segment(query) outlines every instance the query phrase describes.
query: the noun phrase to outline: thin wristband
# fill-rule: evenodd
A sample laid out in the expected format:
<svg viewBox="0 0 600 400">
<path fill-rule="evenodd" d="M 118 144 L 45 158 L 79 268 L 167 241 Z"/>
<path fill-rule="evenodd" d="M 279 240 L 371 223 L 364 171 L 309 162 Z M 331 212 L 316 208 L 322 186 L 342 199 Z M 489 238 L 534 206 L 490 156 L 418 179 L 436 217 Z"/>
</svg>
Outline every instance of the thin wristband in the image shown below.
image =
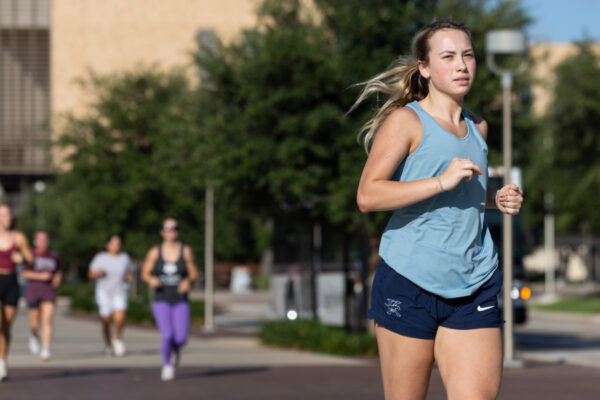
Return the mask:
<svg viewBox="0 0 600 400">
<path fill-rule="evenodd" d="M 441 182 L 441 180 L 439 176 L 440 175 L 436 176 L 437 181 L 440 188 L 441 192 L 444 192 L 445 190 Z"/>
</svg>

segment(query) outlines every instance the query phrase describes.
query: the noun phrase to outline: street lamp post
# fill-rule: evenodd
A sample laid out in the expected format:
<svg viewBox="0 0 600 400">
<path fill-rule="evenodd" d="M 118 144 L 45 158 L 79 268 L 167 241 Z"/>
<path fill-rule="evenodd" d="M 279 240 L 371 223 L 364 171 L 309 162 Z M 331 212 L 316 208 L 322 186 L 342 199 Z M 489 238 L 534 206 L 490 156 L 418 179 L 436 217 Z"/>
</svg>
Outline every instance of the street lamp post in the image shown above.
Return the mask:
<svg viewBox="0 0 600 400">
<path fill-rule="evenodd" d="M 501 83 L 503 90 L 503 153 L 504 185 L 511 184 L 512 152 L 511 97 L 511 92 L 514 76 L 524 71 L 526 64 L 522 61 L 517 68 L 500 68 L 495 61 L 495 55 L 523 55 L 526 51 L 526 42 L 523 32 L 514 30 L 494 30 L 487 33 L 486 42 L 487 63 L 490 70 L 501 77 Z M 503 297 L 505 326 L 503 338 L 504 342 L 504 364 L 515 364 L 514 357 L 513 322 L 513 311 L 511 293 L 513 273 L 513 239 L 512 216 L 504 213 L 503 218 L 503 267 L 504 277 L 503 284 L 504 288 Z"/>
<path fill-rule="evenodd" d="M 215 332 L 214 315 L 214 188 L 210 179 L 207 184 L 205 196 L 206 200 L 205 211 L 205 293 L 205 301 L 204 332 Z"/>
</svg>

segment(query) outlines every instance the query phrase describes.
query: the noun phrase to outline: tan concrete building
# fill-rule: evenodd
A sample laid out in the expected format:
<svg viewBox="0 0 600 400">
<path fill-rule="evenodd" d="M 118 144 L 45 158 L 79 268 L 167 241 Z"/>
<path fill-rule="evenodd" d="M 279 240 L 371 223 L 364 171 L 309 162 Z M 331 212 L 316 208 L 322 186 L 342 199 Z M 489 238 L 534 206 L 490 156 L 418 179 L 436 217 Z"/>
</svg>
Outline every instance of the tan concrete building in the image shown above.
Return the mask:
<svg viewBox="0 0 600 400">
<path fill-rule="evenodd" d="M 535 44 L 530 46 L 530 55 L 535 61 L 532 72 L 535 79 L 535 83 L 532 88 L 533 102 L 533 110 L 536 115 L 541 116 L 546 112 L 547 108 L 552 100 L 554 84 L 555 84 L 555 75 L 554 71 L 557 66 L 568 57 L 577 53 L 577 46 L 572 43 L 545 43 L 543 44 Z M 593 46 L 600 55 L 600 42 Z"/>
<path fill-rule="evenodd" d="M 140 65 L 156 65 L 162 68 L 188 66 L 192 72 L 192 54 L 196 48 L 198 33 L 212 32 L 225 41 L 233 39 L 243 27 L 250 27 L 256 22 L 255 10 L 260 0 L 0 0 L 0 181 L 1 185 L 0 200 L 19 205 L 21 192 L 31 182 L 44 179 L 52 173 L 52 159 L 48 144 L 52 136 L 49 126 L 56 126 L 60 116 L 70 112 L 79 113 L 85 110 L 86 98 L 77 81 L 88 76 L 90 70 L 103 74 L 133 69 Z"/>
</svg>

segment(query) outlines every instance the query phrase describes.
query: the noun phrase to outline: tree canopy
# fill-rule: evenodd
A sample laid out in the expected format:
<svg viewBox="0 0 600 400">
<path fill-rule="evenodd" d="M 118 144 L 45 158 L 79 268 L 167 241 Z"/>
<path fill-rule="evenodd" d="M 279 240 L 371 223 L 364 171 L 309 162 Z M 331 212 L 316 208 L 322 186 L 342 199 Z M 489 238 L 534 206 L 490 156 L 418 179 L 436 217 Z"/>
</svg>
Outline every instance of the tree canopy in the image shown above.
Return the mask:
<svg viewBox="0 0 600 400">
<path fill-rule="evenodd" d="M 538 209 L 556 213 L 556 228 L 560 233 L 600 234 L 600 202 L 594 194 L 600 184 L 600 137 L 597 126 L 600 122 L 600 97 L 597 90 L 597 83 L 600 78 L 600 58 L 590 42 L 585 41 L 578 44 L 577 52 L 560 63 L 555 70 L 556 76 L 553 99 L 536 138 L 535 159 L 532 165 L 531 181 L 537 181 L 536 204 Z M 544 196 L 550 194 L 553 199 L 553 204 L 543 203 Z"/>
</svg>

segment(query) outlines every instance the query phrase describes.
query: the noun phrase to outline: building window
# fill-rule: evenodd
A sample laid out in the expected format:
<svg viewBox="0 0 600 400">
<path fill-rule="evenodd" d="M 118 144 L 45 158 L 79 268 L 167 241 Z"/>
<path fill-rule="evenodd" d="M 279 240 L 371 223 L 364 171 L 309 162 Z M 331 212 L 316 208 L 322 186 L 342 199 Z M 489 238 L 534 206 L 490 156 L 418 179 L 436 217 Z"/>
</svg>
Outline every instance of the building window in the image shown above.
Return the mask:
<svg viewBox="0 0 600 400">
<path fill-rule="evenodd" d="M 49 132 L 50 102 L 50 49 L 49 0 L 0 0 L 0 175 L 44 175 L 49 173 L 50 165 Z"/>
</svg>

